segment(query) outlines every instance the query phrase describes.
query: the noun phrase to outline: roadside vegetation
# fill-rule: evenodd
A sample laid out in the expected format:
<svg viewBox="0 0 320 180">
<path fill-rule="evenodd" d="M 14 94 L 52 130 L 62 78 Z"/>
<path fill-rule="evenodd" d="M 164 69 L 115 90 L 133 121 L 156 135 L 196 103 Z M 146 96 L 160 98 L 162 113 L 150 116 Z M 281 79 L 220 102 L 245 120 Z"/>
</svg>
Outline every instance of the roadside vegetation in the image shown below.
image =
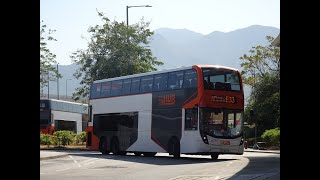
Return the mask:
<svg viewBox="0 0 320 180">
<path fill-rule="evenodd" d="M 275 38 L 268 36 L 266 38 L 269 45 L 265 46 L 258 46 L 254 47 L 250 50 L 248 55 L 244 54 L 240 59 L 242 61 L 241 65 L 242 69 L 243 83 L 250 86 L 252 90 L 248 100 L 248 103 L 245 109 L 244 116 L 245 121 L 248 125 L 245 128 L 245 136 L 250 145 L 254 142 L 255 132 L 255 128 L 257 128 L 257 141 L 265 141 L 268 147 L 280 147 L 280 47 L 272 46 L 271 43 Z"/>
<path fill-rule="evenodd" d="M 86 140 L 86 132 L 82 132 L 79 134 L 75 134 L 75 133 L 71 131 L 67 131 L 63 130 L 64 131 L 57 131 L 52 135 L 44 134 L 40 133 L 40 148 L 85 148 Z"/>
</svg>

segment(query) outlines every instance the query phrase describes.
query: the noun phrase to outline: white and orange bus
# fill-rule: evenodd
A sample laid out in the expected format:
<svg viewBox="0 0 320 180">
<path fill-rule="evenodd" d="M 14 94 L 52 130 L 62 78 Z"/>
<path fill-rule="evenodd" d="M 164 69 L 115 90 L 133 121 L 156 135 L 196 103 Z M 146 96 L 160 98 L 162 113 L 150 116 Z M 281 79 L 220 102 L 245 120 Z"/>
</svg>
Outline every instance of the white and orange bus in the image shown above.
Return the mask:
<svg viewBox="0 0 320 180">
<path fill-rule="evenodd" d="M 89 112 L 89 121 L 87 129 L 87 147 L 94 150 L 98 150 L 103 154 L 125 154 L 130 151 L 136 155 L 154 156 L 157 152 L 168 153 L 176 158 L 183 154 L 211 155 L 212 159 L 217 159 L 220 154 L 243 154 L 243 125 L 244 95 L 241 75 L 238 70 L 228 67 L 209 65 L 195 65 L 193 66 L 138 74 L 94 81 L 90 89 Z"/>
<path fill-rule="evenodd" d="M 72 102 L 53 99 L 40 99 L 40 132 L 43 133 L 52 135 L 55 131 L 62 130 L 69 130 L 78 133 L 85 131 L 87 126 L 88 120 L 88 105 L 86 104 Z"/>
</svg>

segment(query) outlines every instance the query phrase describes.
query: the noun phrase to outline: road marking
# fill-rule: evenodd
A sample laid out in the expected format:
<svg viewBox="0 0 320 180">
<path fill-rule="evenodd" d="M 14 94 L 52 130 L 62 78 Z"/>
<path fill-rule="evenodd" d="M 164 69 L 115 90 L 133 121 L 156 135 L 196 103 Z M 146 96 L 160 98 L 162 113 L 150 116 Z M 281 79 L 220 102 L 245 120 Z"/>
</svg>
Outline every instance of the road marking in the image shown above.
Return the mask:
<svg viewBox="0 0 320 180">
<path fill-rule="evenodd" d="M 62 164 L 64 163 L 52 162 L 41 162 L 40 165 L 43 164 Z"/>
<path fill-rule="evenodd" d="M 86 162 L 86 163 L 90 161 L 97 160 L 93 158 L 90 159 L 86 159 L 88 160 L 81 161 L 82 164 Z"/>
<path fill-rule="evenodd" d="M 215 179 L 219 179 L 221 177 L 217 176 L 216 175 Z"/>
<path fill-rule="evenodd" d="M 56 170 L 56 172 L 67 170 L 72 168 L 66 168 L 64 169 Z"/>
<path fill-rule="evenodd" d="M 101 159 L 96 159 L 98 160 L 94 160 L 94 161 L 83 164 L 85 166 L 91 164 L 93 164 L 97 162 L 103 160 Z"/>
<path fill-rule="evenodd" d="M 69 156 L 74 162 L 78 164 L 78 167 L 82 167 L 80 163 L 78 163 L 78 161 L 73 158 L 73 157 L 69 155 Z"/>
</svg>

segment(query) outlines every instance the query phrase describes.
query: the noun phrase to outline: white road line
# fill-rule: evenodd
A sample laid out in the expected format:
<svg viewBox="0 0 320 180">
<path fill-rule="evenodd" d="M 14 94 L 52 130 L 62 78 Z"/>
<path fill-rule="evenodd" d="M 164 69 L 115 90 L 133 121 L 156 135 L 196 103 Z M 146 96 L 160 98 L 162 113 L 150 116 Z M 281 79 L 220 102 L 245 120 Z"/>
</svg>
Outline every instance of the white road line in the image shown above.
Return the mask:
<svg viewBox="0 0 320 180">
<path fill-rule="evenodd" d="M 56 172 L 67 170 L 72 168 L 66 168 L 64 169 L 56 170 Z"/>
<path fill-rule="evenodd" d="M 99 161 L 104 160 L 102 159 L 94 159 L 96 160 L 83 164 L 85 166 L 91 164 L 93 164 Z"/>
<path fill-rule="evenodd" d="M 41 162 L 40 165 L 43 164 L 62 164 L 64 163 L 51 162 Z"/>
<path fill-rule="evenodd" d="M 215 179 L 219 179 L 221 177 L 217 176 L 216 175 Z"/>
<path fill-rule="evenodd" d="M 69 156 L 74 162 L 78 164 L 78 167 L 82 167 L 80 163 L 78 163 L 78 161 L 73 158 L 73 157 L 69 155 Z"/>
<path fill-rule="evenodd" d="M 97 160 L 93 158 L 90 159 L 88 159 L 80 162 L 83 163 L 81 164 L 86 163 L 90 161 Z"/>
</svg>

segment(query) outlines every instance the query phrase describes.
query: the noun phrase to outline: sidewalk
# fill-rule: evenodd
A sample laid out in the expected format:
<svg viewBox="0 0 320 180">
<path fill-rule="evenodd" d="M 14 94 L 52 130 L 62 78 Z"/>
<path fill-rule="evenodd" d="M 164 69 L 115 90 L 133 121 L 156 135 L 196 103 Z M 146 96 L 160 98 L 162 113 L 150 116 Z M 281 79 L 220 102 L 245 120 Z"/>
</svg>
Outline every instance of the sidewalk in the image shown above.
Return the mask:
<svg viewBox="0 0 320 180">
<path fill-rule="evenodd" d="M 273 153 L 280 154 L 280 150 L 256 150 L 249 148 L 245 149 L 244 148 L 244 152 L 252 152 L 267 153 Z"/>
</svg>

